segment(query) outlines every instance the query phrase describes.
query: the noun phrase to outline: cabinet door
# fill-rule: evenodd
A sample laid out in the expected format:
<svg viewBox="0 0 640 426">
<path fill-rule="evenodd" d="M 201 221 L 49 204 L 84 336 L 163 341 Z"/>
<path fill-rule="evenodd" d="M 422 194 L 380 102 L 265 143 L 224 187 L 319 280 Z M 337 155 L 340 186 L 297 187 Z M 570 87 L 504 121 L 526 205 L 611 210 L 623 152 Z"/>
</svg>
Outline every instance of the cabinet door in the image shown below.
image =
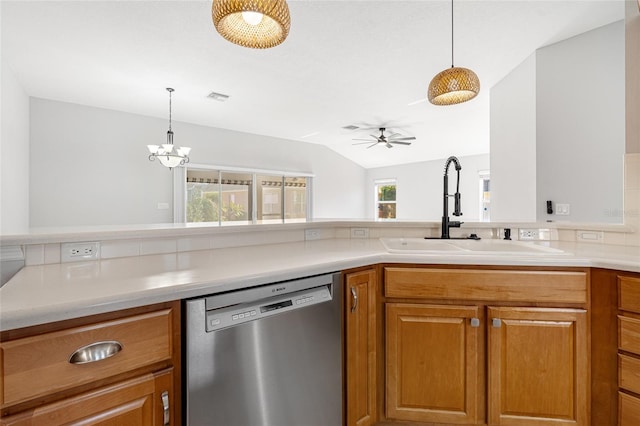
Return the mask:
<svg viewBox="0 0 640 426">
<path fill-rule="evenodd" d="M 387 390 L 386 401 L 386 416 L 391 419 L 456 424 L 477 424 L 479 368 L 485 368 L 478 363 L 478 306 L 443 306 L 397 303 L 388 303 L 386 307 L 386 354 L 387 358 L 386 373 Z"/>
<path fill-rule="evenodd" d="M 552 425 L 589 425 L 589 410 L 588 406 L 589 386 L 587 327 L 587 316 L 585 310 L 535 308 L 491 307 L 488 311 L 488 407 L 489 425 L 524 425 L 529 426 Z"/>
<path fill-rule="evenodd" d="M 376 319 L 375 311 L 376 293 L 376 273 L 374 269 L 346 275 L 345 295 L 346 305 L 346 380 L 347 384 L 346 395 L 346 406 L 347 426 L 367 426 L 375 423 L 376 413 Z"/>
<path fill-rule="evenodd" d="M 0 425 L 5 426 L 51 426 L 72 424 L 86 426 L 90 425 L 111 426 L 157 426 L 173 424 L 174 417 L 170 411 L 174 401 L 172 389 L 173 383 L 172 368 L 154 375 L 150 374 L 146 375 L 83 394 L 55 403 L 43 406 L 31 411 L 0 419 Z"/>
</svg>

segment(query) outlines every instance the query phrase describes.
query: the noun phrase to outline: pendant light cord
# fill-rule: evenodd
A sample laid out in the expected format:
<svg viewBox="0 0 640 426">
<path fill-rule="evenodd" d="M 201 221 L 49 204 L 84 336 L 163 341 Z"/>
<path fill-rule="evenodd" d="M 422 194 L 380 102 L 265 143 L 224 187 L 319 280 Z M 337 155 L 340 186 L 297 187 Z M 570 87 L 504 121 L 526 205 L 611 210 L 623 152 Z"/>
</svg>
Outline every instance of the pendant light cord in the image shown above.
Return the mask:
<svg viewBox="0 0 640 426">
<path fill-rule="evenodd" d="M 453 0 L 451 0 L 451 60 L 452 64 L 451 66 L 453 69 L 454 65 L 454 21 L 453 12 L 454 14 L 453 7 Z"/>
<path fill-rule="evenodd" d="M 170 99 L 169 100 L 169 131 L 173 130 L 172 129 L 171 127 L 172 121 L 172 102 L 171 104 L 172 99 L 172 95 L 173 89 L 167 89 L 169 92 Z"/>
</svg>

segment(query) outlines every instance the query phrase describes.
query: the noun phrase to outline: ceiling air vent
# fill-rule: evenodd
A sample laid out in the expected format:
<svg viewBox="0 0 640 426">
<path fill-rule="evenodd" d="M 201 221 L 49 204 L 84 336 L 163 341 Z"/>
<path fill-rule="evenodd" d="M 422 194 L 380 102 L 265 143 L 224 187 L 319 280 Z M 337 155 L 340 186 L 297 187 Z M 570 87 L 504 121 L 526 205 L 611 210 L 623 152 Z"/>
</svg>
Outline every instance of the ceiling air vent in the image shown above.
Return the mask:
<svg viewBox="0 0 640 426">
<path fill-rule="evenodd" d="M 359 128 L 359 126 L 353 125 L 349 125 L 342 127 L 343 129 L 348 130 L 355 130 Z"/>
<path fill-rule="evenodd" d="M 229 97 L 229 95 L 221 94 L 222 93 L 211 92 L 211 93 L 207 95 L 207 97 L 221 102 L 225 102 Z"/>
</svg>

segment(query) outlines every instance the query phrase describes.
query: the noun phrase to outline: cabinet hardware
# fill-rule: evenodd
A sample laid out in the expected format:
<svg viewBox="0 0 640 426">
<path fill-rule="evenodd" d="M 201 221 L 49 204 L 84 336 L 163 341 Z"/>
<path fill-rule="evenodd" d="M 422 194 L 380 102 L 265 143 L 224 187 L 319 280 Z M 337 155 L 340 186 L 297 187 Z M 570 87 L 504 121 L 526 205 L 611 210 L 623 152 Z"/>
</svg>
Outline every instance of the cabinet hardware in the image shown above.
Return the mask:
<svg viewBox="0 0 640 426">
<path fill-rule="evenodd" d="M 471 319 L 470 323 L 471 327 L 478 327 L 480 326 L 480 322 L 479 318 L 471 318 Z"/>
<path fill-rule="evenodd" d="M 170 424 L 170 413 L 169 398 L 168 391 L 164 391 L 161 395 L 163 410 L 163 426 L 169 426 Z"/>
<path fill-rule="evenodd" d="M 498 318 L 493 318 L 492 321 L 492 327 L 496 328 L 500 328 L 501 326 L 501 320 Z"/>
<path fill-rule="evenodd" d="M 352 309 L 351 307 L 351 312 L 354 313 L 357 307 L 358 303 L 358 299 L 356 291 L 354 287 L 352 287 L 350 288 L 353 300 Z"/>
<path fill-rule="evenodd" d="M 74 364 L 85 364 L 100 361 L 112 357 L 122 350 L 122 344 L 117 341 L 100 341 L 79 348 L 72 353 L 69 358 L 69 363 Z"/>
</svg>

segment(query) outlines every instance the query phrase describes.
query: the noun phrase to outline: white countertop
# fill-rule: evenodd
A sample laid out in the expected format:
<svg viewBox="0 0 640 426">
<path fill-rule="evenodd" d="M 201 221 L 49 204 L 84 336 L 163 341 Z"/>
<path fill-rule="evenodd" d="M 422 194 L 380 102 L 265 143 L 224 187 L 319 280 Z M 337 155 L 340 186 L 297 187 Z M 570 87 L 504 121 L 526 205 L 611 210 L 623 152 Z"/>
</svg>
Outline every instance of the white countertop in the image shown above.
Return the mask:
<svg viewBox="0 0 640 426">
<path fill-rule="evenodd" d="M 327 239 L 323 240 L 197 251 L 72 263 L 31 266 L 25 267 L 0 289 L 0 331 L 8 330 L 167 301 L 189 298 L 263 284 L 380 263 L 450 264 L 597 267 L 636 272 L 640 272 L 640 247 L 560 242 L 543 243 L 551 247 L 563 250 L 564 254 L 524 255 L 453 254 L 406 254 L 388 253 L 378 239 Z"/>
</svg>

